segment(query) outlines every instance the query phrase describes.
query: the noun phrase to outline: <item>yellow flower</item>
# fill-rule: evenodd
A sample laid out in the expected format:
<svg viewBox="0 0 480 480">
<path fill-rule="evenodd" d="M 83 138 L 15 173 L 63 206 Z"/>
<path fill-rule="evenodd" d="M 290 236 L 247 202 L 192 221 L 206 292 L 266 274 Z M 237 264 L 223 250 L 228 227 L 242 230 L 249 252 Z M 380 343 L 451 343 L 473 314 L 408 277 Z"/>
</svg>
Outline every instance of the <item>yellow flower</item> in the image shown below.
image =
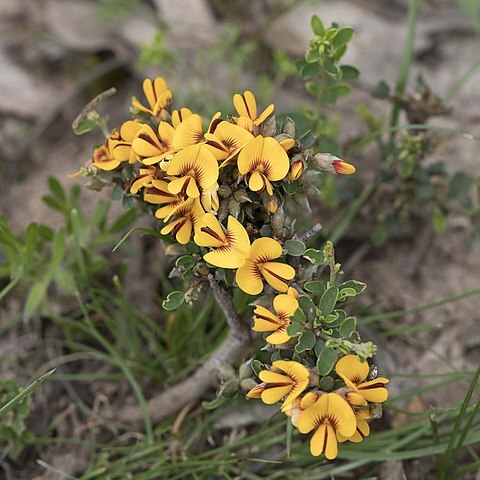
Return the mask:
<svg viewBox="0 0 480 480">
<path fill-rule="evenodd" d="M 298 180 L 303 174 L 305 170 L 305 166 L 302 160 L 297 160 L 292 163 L 288 175 L 288 180 L 293 181 Z"/>
<path fill-rule="evenodd" d="M 388 397 L 388 392 L 385 386 L 390 380 L 380 377 L 370 381 L 363 381 L 367 378 L 369 371 L 369 364 L 365 361 L 362 363 L 357 355 L 346 355 L 337 362 L 335 369 L 337 373 L 344 381 L 347 387 L 356 393 L 362 396 L 366 401 L 371 402 L 380 403 L 386 401 Z"/>
<path fill-rule="evenodd" d="M 92 161 L 90 165 L 95 167 L 101 170 L 108 171 L 114 170 L 119 167 L 123 160 L 114 157 L 114 150 L 115 146 L 119 144 L 121 140 L 120 135 L 115 129 L 110 135 L 105 144 L 98 147 L 94 149 Z"/>
<path fill-rule="evenodd" d="M 275 289 L 281 292 L 286 292 L 288 288 L 287 282 L 295 277 L 295 269 L 287 264 L 269 261 L 282 256 L 282 247 L 275 239 L 264 237 L 254 241 L 251 247 L 245 262 L 236 272 L 236 281 L 240 289 L 251 295 L 256 295 L 262 292 L 263 288 L 263 284 L 262 277 Z"/>
<path fill-rule="evenodd" d="M 319 397 L 318 393 L 309 392 L 302 397 L 299 397 L 289 404 L 281 407 L 281 411 L 287 416 L 291 417 L 291 421 L 293 425 L 298 428 L 298 419 L 300 415 L 303 411 L 311 406 L 316 402 Z"/>
<path fill-rule="evenodd" d="M 305 409 L 300 415 L 298 419 L 298 428 L 301 433 L 308 433 L 314 429 L 316 430 L 311 439 L 310 448 L 312 455 L 317 456 L 324 453 L 326 458 L 330 460 L 336 458 L 338 453 L 337 433 L 347 438 L 352 436 L 356 429 L 356 421 L 354 413 L 347 401 L 339 395 L 335 393 L 328 393 L 322 395 L 313 405 Z"/>
<path fill-rule="evenodd" d="M 264 403 L 269 404 L 273 404 L 278 402 L 284 397 L 286 397 L 283 406 L 289 405 L 292 402 L 303 392 L 308 385 L 309 379 L 309 373 L 307 368 L 299 362 L 293 361 L 280 360 L 272 362 L 274 370 L 266 370 L 259 372 L 259 377 L 264 383 L 264 389 L 261 393 L 261 398 Z M 279 373 L 277 370 L 284 373 Z"/>
<path fill-rule="evenodd" d="M 362 396 L 352 392 L 350 392 L 345 395 L 347 401 L 353 410 L 355 415 L 357 425 L 354 434 L 348 438 L 337 432 L 337 438 L 339 442 L 350 441 L 356 443 L 361 442 L 370 432 L 370 428 L 366 420 L 371 418 L 368 407 L 368 403 Z"/>
<path fill-rule="evenodd" d="M 331 154 L 327 153 L 318 153 L 313 157 L 313 161 L 316 166 L 321 170 L 329 172 L 335 174 L 342 174 L 347 175 L 356 173 L 356 168 L 352 165 L 346 162 Z"/>
<path fill-rule="evenodd" d="M 136 121 L 125 121 L 120 128 L 120 142 L 115 145 L 113 152 L 114 157 L 122 162 L 127 160 L 131 165 L 139 160 L 139 158 L 132 147 L 132 143 L 142 129 L 143 125 Z"/>
<path fill-rule="evenodd" d="M 187 244 L 190 239 L 192 231 L 196 228 L 204 212 L 198 199 L 188 199 L 183 205 L 174 212 L 179 218 L 178 218 L 171 223 L 161 229 L 160 233 L 163 235 L 172 234 L 180 244 Z"/>
<path fill-rule="evenodd" d="M 213 186 L 207 189 L 203 189 L 201 193 L 201 201 L 202 205 L 206 212 L 218 211 L 220 205 L 219 201 L 218 192 L 219 186 L 217 182 Z"/>
<path fill-rule="evenodd" d="M 261 395 L 264 390 L 265 390 L 265 385 L 263 384 L 259 384 L 252 388 L 246 395 L 249 398 L 261 398 Z"/>
<path fill-rule="evenodd" d="M 172 94 L 167 85 L 166 81 L 161 76 L 154 79 L 156 80 L 145 79 L 143 83 L 143 90 L 149 106 L 150 108 L 144 106 L 134 97 L 132 100 L 132 106 L 155 117 L 160 114 L 162 119 L 166 119 L 166 113 L 169 109 L 171 105 Z"/>
<path fill-rule="evenodd" d="M 274 109 L 274 105 L 270 104 L 259 116 L 257 110 L 256 100 L 254 96 L 251 91 L 246 91 L 242 94 L 235 94 L 233 98 L 233 104 L 235 109 L 240 117 L 244 117 L 250 120 L 253 125 L 259 125 L 272 113 Z"/>
<path fill-rule="evenodd" d="M 238 157 L 238 170 L 243 175 L 247 175 L 248 186 L 251 190 L 259 193 L 266 189 L 269 195 L 273 195 L 273 189 L 270 182 L 280 180 L 286 177 L 290 167 L 288 155 L 273 137 L 263 137 L 259 135 L 251 142 L 242 148 Z"/>
<path fill-rule="evenodd" d="M 206 213 L 202 218 L 199 224 L 194 237 L 194 241 L 198 246 L 212 247 L 215 249 L 202 257 L 209 263 L 217 267 L 233 269 L 237 268 L 245 262 L 245 258 L 250 248 L 250 241 L 247 233 L 245 229 L 238 220 L 231 216 L 228 217 L 227 230 L 222 226 L 214 215 L 210 213 Z"/>
<path fill-rule="evenodd" d="M 173 194 L 168 191 L 168 184 L 166 181 L 159 179 L 152 179 L 151 185 L 144 190 L 144 194 L 143 198 L 146 202 L 154 204 L 170 204 L 176 202 L 181 198 Z M 158 217 L 161 218 L 166 218 L 164 217 Z"/>
<path fill-rule="evenodd" d="M 172 113 L 171 118 L 171 122 L 172 126 L 176 129 L 180 123 L 190 116 L 192 115 L 192 113 L 190 109 L 186 108 L 182 108 L 179 110 L 174 110 Z"/>
<path fill-rule="evenodd" d="M 137 133 L 135 138 L 132 143 L 132 148 L 137 155 L 141 158 L 142 163 L 148 165 L 157 164 L 176 151 L 172 145 L 172 140 L 175 130 L 169 123 L 162 121 L 158 127 L 158 136 L 150 126 L 146 124 L 142 125 L 142 129 Z"/>
<path fill-rule="evenodd" d="M 254 137 L 251 133 L 238 126 L 226 121 L 221 121 L 215 128 L 213 133 L 205 133 L 206 144 L 218 160 L 223 162 L 220 166 L 221 168 L 226 165 L 236 156 L 243 146 L 252 141 Z"/>
<path fill-rule="evenodd" d="M 196 144 L 203 143 L 205 142 L 203 131 L 202 119 L 200 115 L 196 114 L 186 115 L 186 118 L 178 124 L 175 130 L 175 134 L 172 141 L 175 148 L 180 149 Z M 212 118 L 207 133 L 211 133 L 217 124 L 222 121 L 220 119 L 220 112 L 217 112 Z"/>
<path fill-rule="evenodd" d="M 133 181 L 130 188 L 130 193 L 137 194 L 139 190 L 145 187 L 149 187 L 153 186 L 152 179 L 156 179 L 157 173 L 157 167 L 151 166 L 147 168 L 140 168 L 139 173 Z"/>
<path fill-rule="evenodd" d="M 200 190 L 209 189 L 213 187 L 218 179 L 219 171 L 218 164 L 213 154 L 206 148 L 202 145 L 192 145 L 183 149 L 174 156 L 167 166 L 167 175 L 177 177 L 169 183 L 168 188 L 171 193 L 178 194 L 192 198 L 199 198 L 201 193 Z"/>
<path fill-rule="evenodd" d="M 293 315 L 299 306 L 298 302 L 293 296 L 286 294 L 280 294 L 275 297 L 273 301 L 273 306 L 277 315 L 272 314 L 269 310 L 261 306 L 257 306 L 254 311 L 254 323 L 253 330 L 259 332 L 275 332 L 265 338 L 267 342 L 274 345 L 282 344 L 286 342 L 291 338 L 286 331 L 286 327 L 291 323 L 290 319 Z"/>
</svg>

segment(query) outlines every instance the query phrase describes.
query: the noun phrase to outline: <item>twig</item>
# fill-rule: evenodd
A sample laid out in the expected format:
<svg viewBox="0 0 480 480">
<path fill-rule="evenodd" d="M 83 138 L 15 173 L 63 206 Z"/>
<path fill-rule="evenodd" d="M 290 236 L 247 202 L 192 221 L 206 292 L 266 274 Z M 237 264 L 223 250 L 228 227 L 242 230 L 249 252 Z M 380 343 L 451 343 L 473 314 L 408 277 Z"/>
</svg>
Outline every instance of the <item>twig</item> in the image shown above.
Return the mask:
<svg viewBox="0 0 480 480">
<path fill-rule="evenodd" d="M 191 376 L 180 382 L 167 388 L 149 400 L 147 406 L 152 422 L 157 423 L 176 412 L 189 403 L 196 401 L 209 389 L 218 384 L 217 369 L 219 364 L 227 362 L 233 363 L 239 360 L 244 354 L 246 349 L 250 342 L 250 336 L 246 324 L 242 323 L 236 312 L 230 297 L 225 294 L 211 274 L 208 279 L 215 299 L 225 316 L 227 323 L 230 328 L 227 338 Z M 144 419 L 137 406 L 126 406 L 118 412 L 119 417 L 130 423 L 141 425 Z"/>
<path fill-rule="evenodd" d="M 317 223 L 311 228 L 305 232 L 298 236 L 298 239 L 304 243 L 308 243 L 311 238 L 319 232 L 324 227 L 319 223 Z"/>
</svg>

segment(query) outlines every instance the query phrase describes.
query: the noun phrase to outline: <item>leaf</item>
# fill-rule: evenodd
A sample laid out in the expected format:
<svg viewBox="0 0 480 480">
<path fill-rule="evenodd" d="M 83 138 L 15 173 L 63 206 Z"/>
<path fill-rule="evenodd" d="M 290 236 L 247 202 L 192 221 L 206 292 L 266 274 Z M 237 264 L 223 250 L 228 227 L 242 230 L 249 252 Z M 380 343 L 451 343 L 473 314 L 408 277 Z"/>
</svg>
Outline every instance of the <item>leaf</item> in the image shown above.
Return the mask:
<svg viewBox="0 0 480 480">
<path fill-rule="evenodd" d="M 377 85 L 375 91 L 375 96 L 378 98 L 385 99 L 389 98 L 390 94 L 390 88 L 388 84 L 383 80 L 381 80 Z"/>
<path fill-rule="evenodd" d="M 329 392 L 333 390 L 334 388 L 334 380 L 332 377 L 328 376 L 323 376 L 319 381 L 319 388 L 324 391 Z"/>
<path fill-rule="evenodd" d="M 50 281 L 48 280 L 44 280 L 34 284 L 28 295 L 25 305 L 23 316 L 25 320 L 31 317 L 33 313 L 37 310 L 40 305 L 45 297 Z"/>
<path fill-rule="evenodd" d="M 324 348 L 320 353 L 317 362 L 316 367 L 319 375 L 324 376 L 328 375 L 331 372 L 337 361 L 337 353 L 335 349 L 329 348 Z"/>
<path fill-rule="evenodd" d="M 341 65 L 340 68 L 343 80 L 353 80 L 357 79 L 360 75 L 360 73 L 358 69 L 352 66 L 348 65 Z"/>
<path fill-rule="evenodd" d="M 17 395 L 6 404 L 0 408 L 0 418 L 13 408 L 20 402 L 33 392 L 36 389 L 46 380 L 55 373 L 55 369 L 52 369 L 40 377 L 24 389 Z"/>
<path fill-rule="evenodd" d="M 183 304 L 185 300 L 185 296 L 184 292 L 180 291 L 173 291 L 167 295 L 166 299 L 162 302 L 162 306 L 165 310 L 169 310 L 169 311 L 177 309 L 179 306 Z"/>
<path fill-rule="evenodd" d="M 344 289 L 340 290 L 338 300 L 341 301 L 342 301 L 349 297 L 353 297 L 356 296 L 356 291 L 352 288 L 342 288 Z"/>
<path fill-rule="evenodd" d="M 361 294 L 366 288 L 368 286 L 364 283 L 356 280 L 349 280 L 339 285 L 339 289 L 341 290 L 346 288 L 350 289 L 354 289 L 357 295 Z"/>
<path fill-rule="evenodd" d="M 305 295 L 301 295 L 300 297 L 299 295 L 298 302 L 300 307 L 305 315 L 306 316 L 307 316 L 316 310 L 316 307 L 311 298 Z"/>
<path fill-rule="evenodd" d="M 315 142 L 316 138 L 315 134 L 310 131 L 308 131 L 300 138 L 299 142 L 304 148 L 308 148 L 312 146 Z"/>
<path fill-rule="evenodd" d="M 78 122 L 73 129 L 74 133 L 77 135 L 82 135 L 89 132 L 96 126 L 95 122 L 92 121 L 86 118 L 84 118 L 79 121 Z"/>
<path fill-rule="evenodd" d="M 251 366 L 252 370 L 257 377 L 258 377 L 260 371 L 264 370 L 264 365 L 258 360 L 256 359 L 251 362 Z"/>
<path fill-rule="evenodd" d="M 346 339 L 350 338 L 350 337 L 356 329 L 357 325 L 356 318 L 354 317 L 348 317 L 340 324 L 339 331 L 341 336 Z"/>
<path fill-rule="evenodd" d="M 64 256 L 65 252 L 65 241 L 66 233 L 64 228 L 62 228 L 56 232 L 54 236 L 52 248 L 52 255 L 50 269 L 56 270 L 59 266 Z"/>
<path fill-rule="evenodd" d="M 338 97 L 347 95 L 350 93 L 350 89 L 349 85 L 343 83 L 339 83 L 339 84 L 334 85 L 330 88 L 330 92 L 332 92 L 338 99 Z"/>
<path fill-rule="evenodd" d="M 295 312 L 294 311 L 293 319 L 300 323 L 305 323 L 306 321 L 306 316 L 302 309 L 301 308 L 297 308 Z"/>
<path fill-rule="evenodd" d="M 322 296 L 320 300 L 319 307 L 323 315 L 327 315 L 331 313 L 334 309 L 336 305 L 339 293 L 339 290 L 337 286 L 330 286 L 325 292 Z"/>
<path fill-rule="evenodd" d="M 175 263 L 176 266 L 184 270 L 191 270 L 195 265 L 195 260 L 193 256 L 189 255 L 185 255 L 178 258 Z"/>
<path fill-rule="evenodd" d="M 336 35 L 334 36 L 332 40 L 332 44 L 337 48 L 345 45 L 350 42 L 353 37 L 354 33 L 354 29 L 350 27 L 343 27 L 338 30 Z"/>
<path fill-rule="evenodd" d="M 48 183 L 49 187 L 52 192 L 59 200 L 66 201 L 66 196 L 63 188 L 59 181 L 57 179 L 53 177 L 49 177 L 48 179 Z"/>
<path fill-rule="evenodd" d="M 291 324 L 286 327 L 286 333 L 291 337 L 295 337 L 303 333 L 304 332 L 304 328 L 301 324 L 295 323 Z"/>
<path fill-rule="evenodd" d="M 163 236 L 157 231 L 149 228 L 143 227 L 137 227 L 130 230 L 129 230 L 115 246 L 111 252 L 115 252 L 128 238 L 133 232 L 137 232 L 138 231 L 152 235 L 156 236 L 158 238 L 163 238 Z"/>
<path fill-rule="evenodd" d="M 436 233 L 441 233 L 445 231 L 446 225 L 446 217 L 444 211 L 440 207 L 436 207 L 433 213 L 433 215 L 432 219 L 434 228 Z"/>
<path fill-rule="evenodd" d="M 295 350 L 298 354 L 304 351 L 311 350 L 314 348 L 316 342 L 316 338 L 314 333 L 309 330 L 305 330 L 300 336 L 297 345 L 295 346 Z"/>
<path fill-rule="evenodd" d="M 202 402 L 202 407 L 206 410 L 213 410 L 221 406 L 226 401 L 226 397 L 220 395 L 213 400 L 208 402 L 206 401 Z"/>
<path fill-rule="evenodd" d="M 304 243 L 299 240 L 287 240 L 284 245 L 285 248 L 288 254 L 292 256 L 301 256 L 304 254 L 306 247 Z"/>
<path fill-rule="evenodd" d="M 323 36 L 325 33 L 325 29 L 323 23 L 320 18 L 316 15 L 313 15 L 311 19 L 311 27 L 314 34 L 319 36 Z"/>
<path fill-rule="evenodd" d="M 321 54 L 318 49 L 311 49 L 305 53 L 305 61 L 306 59 L 307 63 L 314 63 L 321 59 Z"/>
<path fill-rule="evenodd" d="M 323 281 L 313 280 L 315 281 L 310 281 L 305 283 L 304 285 L 304 289 L 309 292 L 314 293 L 323 293 L 325 290 L 325 282 Z"/>
<path fill-rule="evenodd" d="M 323 251 L 318 250 L 313 248 L 309 248 L 304 252 L 303 257 L 307 259 L 313 264 L 318 265 L 322 265 L 324 262 L 324 256 Z"/>
</svg>

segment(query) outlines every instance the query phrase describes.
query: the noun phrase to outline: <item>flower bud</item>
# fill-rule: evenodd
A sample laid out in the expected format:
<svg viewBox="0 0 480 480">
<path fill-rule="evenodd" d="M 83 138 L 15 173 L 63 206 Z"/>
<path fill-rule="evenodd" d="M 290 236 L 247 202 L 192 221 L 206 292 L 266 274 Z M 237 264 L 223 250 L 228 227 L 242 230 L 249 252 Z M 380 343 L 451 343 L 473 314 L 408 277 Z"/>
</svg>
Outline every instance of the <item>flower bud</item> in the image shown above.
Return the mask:
<svg viewBox="0 0 480 480">
<path fill-rule="evenodd" d="M 295 181 L 299 179 L 303 174 L 305 170 L 305 166 L 302 160 L 298 160 L 294 161 L 291 165 L 287 178 L 291 181 Z"/>
<path fill-rule="evenodd" d="M 348 163 L 329 153 L 320 153 L 315 155 L 313 159 L 316 166 L 321 170 L 336 174 L 346 174 L 344 175 L 352 174 L 356 172 L 356 168 L 352 165 Z"/>
</svg>

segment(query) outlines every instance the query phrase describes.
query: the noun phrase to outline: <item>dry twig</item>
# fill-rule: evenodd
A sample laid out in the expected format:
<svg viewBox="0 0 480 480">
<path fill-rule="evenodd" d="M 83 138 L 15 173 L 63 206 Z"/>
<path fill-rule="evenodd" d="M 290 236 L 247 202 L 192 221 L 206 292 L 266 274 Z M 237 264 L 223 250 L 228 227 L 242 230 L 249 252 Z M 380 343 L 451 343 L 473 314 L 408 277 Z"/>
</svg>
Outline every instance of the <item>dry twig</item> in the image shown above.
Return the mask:
<svg viewBox="0 0 480 480">
<path fill-rule="evenodd" d="M 149 414 L 153 422 L 157 423 L 176 412 L 189 403 L 198 400 L 208 389 L 218 385 L 217 368 L 220 363 L 234 363 L 242 357 L 250 341 L 250 336 L 246 324 L 241 321 L 236 312 L 230 297 L 225 294 L 212 275 L 209 275 L 209 282 L 214 298 L 224 314 L 230 329 L 227 338 L 191 376 L 180 382 L 167 388 L 149 400 L 147 404 Z M 126 406 L 118 413 L 120 418 L 131 423 L 140 425 L 143 421 L 142 413 L 137 406 Z"/>
</svg>

